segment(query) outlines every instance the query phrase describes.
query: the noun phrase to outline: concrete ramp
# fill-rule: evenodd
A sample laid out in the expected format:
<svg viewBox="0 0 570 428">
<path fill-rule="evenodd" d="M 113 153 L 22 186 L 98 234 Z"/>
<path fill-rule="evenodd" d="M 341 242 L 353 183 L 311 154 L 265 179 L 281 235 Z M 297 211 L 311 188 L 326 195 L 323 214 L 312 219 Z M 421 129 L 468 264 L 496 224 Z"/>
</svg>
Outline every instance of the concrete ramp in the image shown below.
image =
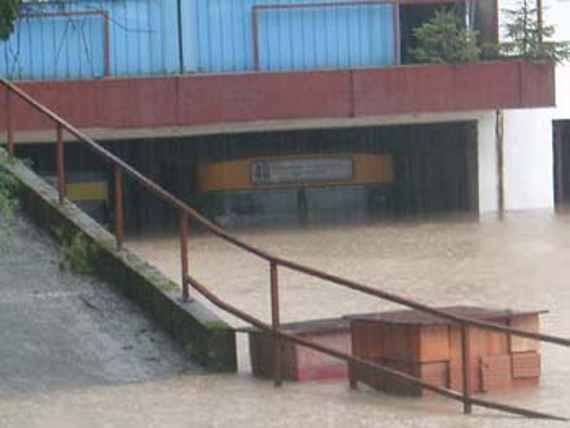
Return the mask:
<svg viewBox="0 0 570 428">
<path fill-rule="evenodd" d="M 59 248 L 49 236 L 18 213 L 12 228 L 13 232 L 0 251 L 0 348 L 0 397 L 16 393 L 38 392 L 47 389 L 138 382 L 173 376 L 183 371 L 201 371 L 186 356 L 183 349 L 147 318 L 138 307 L 120 296 L 106 285 L 90 277 L 78 275 L 59 269 L 62 258 Z"/>
</svg>

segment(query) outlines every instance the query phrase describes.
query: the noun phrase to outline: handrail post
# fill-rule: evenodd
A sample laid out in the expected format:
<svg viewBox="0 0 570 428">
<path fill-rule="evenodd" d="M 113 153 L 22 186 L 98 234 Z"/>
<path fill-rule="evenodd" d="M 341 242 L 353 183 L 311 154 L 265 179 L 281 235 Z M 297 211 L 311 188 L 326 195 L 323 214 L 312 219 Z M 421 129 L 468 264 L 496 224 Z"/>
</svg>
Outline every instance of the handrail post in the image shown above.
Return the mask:
<svg viewBox="0 0 570 428">
<path fill-rule="evenodd" d="M 470 395 L 471 384 L 470 355 L 470 327 L 464 322 L 461 326 L 461 328 L 462 361 L 463 379 L 462 385 L 463 387 L 463 408 L 464 414 L 472 414 L 472 407 Z"/>
<path fill-rule="evenodd" d="M 279 297 L 278 274 L 278 266 L 275 261 L 271 261 L 270 266 L 271 298 L 271 308 L 273 333 L 273 369 L 274 385 L 279 388 L 282 384 L 281 368 L 282 364 L 281 345 L 281 341 L 277 334 L 277 331 L 280 327 L 280 314 Z"/>
<path fill-rule="evenodd" d="M 58 122 L 56 132 L 57 136 L 56 151 L 57 151 L 56 158 L 57 180 L 57 185 L 60 205 L 63 205 L 65 198 L 65 174 L 64 153 L 63 130 L 62 125 Z"/>
<path fill-rule="evenodd" d="M 120 166 L 116 165 L 114 167 L 115 198 L 115 230 L 116 242 L 117 250 L 122 250 L 124 239 L 124 218 L 123 185 L 123 174 Z"/>
<path fill-rule="evenodd" d="M 9 153 L 13 156 L 15 152 L 14 135 L 12 116 L 12 102 L 11 89 L 5 86 L 6 94 L 6 120 L 7 140 L 7 144 Z"/>
<path fill-rule="evenodd" d="M 180 214 L 180 238 L 181 260 L 182 291 L 182 297 L 184 301 L 190 301 L 189 292 L 189 288 L 187 280 L 188 275 L 189 271 L 188 258 L 188 234 L 189 218 L 187 212 L 181 209 Z"/>
</svg>

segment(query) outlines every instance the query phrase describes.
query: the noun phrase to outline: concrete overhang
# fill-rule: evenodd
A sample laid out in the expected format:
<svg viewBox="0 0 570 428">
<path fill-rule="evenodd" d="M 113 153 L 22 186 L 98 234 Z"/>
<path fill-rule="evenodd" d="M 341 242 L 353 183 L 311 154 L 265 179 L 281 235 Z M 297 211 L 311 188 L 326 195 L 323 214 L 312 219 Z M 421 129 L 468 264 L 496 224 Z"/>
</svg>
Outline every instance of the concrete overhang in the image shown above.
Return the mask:
<svg viewBox="0 0 570 428">
<path fill-rule="evenodd" d="M 162 138 L 225 133 L 400 123 L 423 122 L 439 117 L 452 120 L 454 115 L 464 116 L 468 113 L 502 109 L 523 109 L 555 106 L 554 66 L 551 62 L 535 63 L 516 60 L 452 65 L 419 65 L 388 68 L 305 72 L 196 75 L 75 81 L 21 82 L 21 87 L 76 127 L 89 131 L 96 139 L 111 140 L 142 138 Z M 52 142 L 55 134 L 52 124 L 21 101 L 14 101 L 13 114 L 17 142 Z M 0 119 L 0 129 L 5 129 L 5 114 Z"/>
</svg>

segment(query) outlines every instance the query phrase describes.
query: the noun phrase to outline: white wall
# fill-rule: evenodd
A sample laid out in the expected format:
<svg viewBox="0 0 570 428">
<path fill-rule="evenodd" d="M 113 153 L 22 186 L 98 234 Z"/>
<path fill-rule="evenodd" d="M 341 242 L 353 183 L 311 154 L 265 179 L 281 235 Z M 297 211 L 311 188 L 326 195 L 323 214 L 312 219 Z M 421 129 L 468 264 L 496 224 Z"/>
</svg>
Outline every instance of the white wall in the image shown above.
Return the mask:
<svg viewBox="0 0 570 428">
<path fill-rule="evenodd" d="M 558 119 L 570 119 L 570 63 L 556 68 L 556 108 L 519 110 L 505 110 L 504 135 L 505 206 L 507 210 L 519 210 L 552 208 L 554 204 L 553 183 L 552 121 Z M 556 26 L 556 40 L 570 40 L 570 0 L 544 0 L 545 12 L 545 23 Z M 500 8 L 510 8 L 517 1 L 513 0 L 501 0 Z M 500 22 L 504 23 L 504 13 Z"/>
<path fill-rule="evenodd" d="M 552 113 L 551 109 L 506 111 L 504 117 L 504 176 L 505 208 L 509 210 L 520 210 L 552 208 L 554 204 L 553 199 L 553 160 L 552 137 Z"/>
<path fill-rule="evenodd" d="M 478 168 L 479 190 L 479 209 L 480 213 L 496 212 L 498 208 L 498 201 L 497 197 L 498 191 L 498 181 L 497 177 L 495 123 L 496 117 L 494 112 L 487 112 L 479 117 L 478 124 Z"/>
</svg>

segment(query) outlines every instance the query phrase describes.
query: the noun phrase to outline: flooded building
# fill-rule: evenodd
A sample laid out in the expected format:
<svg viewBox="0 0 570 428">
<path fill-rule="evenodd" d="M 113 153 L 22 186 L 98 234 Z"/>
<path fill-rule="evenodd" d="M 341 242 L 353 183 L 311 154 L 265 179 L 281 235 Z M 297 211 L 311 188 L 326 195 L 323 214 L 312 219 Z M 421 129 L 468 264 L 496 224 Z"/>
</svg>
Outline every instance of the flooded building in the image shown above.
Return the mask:
<svg viewBox="0 0 570 428">
<path fill-rule="evenodd" d="M 418 42 L 413 31 L 430 20 L 438 9 L 454 9 L 464 24 L 478 31 L 481 44 L 500 41 L 510 1 L 484 0 L 383 1 L 247 0 L 79 0 L 24 5 L 14 34 L 0 46 L 0 74 L 21 83 L 26 90 L 161 185 L 223 226 L 348 220 L 369 221 L 388 217 L 450 212 L 481 213 L 554 207 L 570 200 L 570 66 L 512 58 L 459 64 L 416 64 L 412 53 Z M 112 170 L 65 134 L 69 195 L 103 222 L 113 222 Z M 48 179 L 55 175 L 54 128 L 14 100 L 11 120 L 18 132 L 17 151 Z M 176 224 L 176 214 L 128 182 L 125 192 L 127 224 L 132 230 Z M 570 17 L 570 3 L 544 0 L 544 20 L 555 25 L 559 39 L 570 39 L 569 29 L 562 24 Z M 0 117 L 0 129 L 5 129 L 7 117 Z"/>
</svg>

